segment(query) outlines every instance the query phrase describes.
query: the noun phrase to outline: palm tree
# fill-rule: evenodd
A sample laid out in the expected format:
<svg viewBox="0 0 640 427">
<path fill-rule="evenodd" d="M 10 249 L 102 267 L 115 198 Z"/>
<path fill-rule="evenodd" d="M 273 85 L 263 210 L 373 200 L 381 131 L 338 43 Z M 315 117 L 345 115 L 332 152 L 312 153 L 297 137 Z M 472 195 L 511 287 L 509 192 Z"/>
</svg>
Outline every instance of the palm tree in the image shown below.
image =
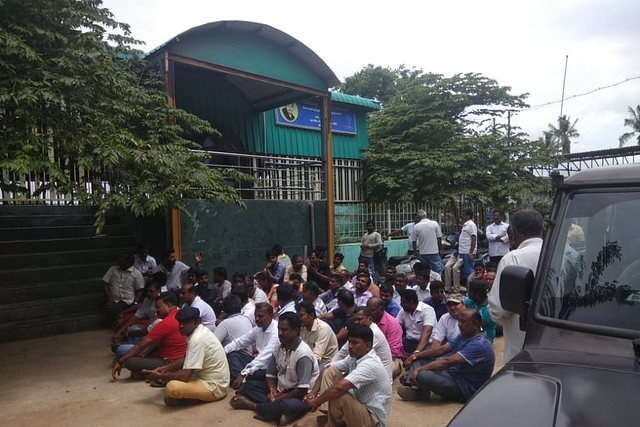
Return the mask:
<svg viewBox="0 0 640 427">
<path fill-rule="evenodd" d="M 634 131 L 625 133 L 619 138 L 620 147 L 623 147 L 629 139 L 633 138 L 638 133 L 637 140 L 637 144 L 640 145 L 640 105 L 638 105 L 635 110 L 632 107 L 628 106 L 628 110 L 630 114 L 630 117 L 624 120 L 624 126 L 630 126 Z"/>
<path fill-rule="evenodd" d="M 549 124 L 549 130 L 544 132 L 545 137 L 545 141 L 550 141 L 562 155 L 568 155 L 571 151 L 571 139 L 581 136 L 575 127 L 578 120 L 577 118 L 571 125 L 570 117 L 564 115 L 558 119 L 558 125 L 557 129 L 554 125 Z"/>
</svg>

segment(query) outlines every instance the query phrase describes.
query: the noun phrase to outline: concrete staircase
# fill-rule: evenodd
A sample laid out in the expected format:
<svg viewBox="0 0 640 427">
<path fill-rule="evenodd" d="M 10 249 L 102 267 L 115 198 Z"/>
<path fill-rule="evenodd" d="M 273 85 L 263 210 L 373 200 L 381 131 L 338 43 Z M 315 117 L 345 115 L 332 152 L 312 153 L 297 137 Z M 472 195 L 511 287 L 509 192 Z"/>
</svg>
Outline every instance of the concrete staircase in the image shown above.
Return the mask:
<svg viewBox="0 0 640 427">
<path fill-rule="evenodd" d="M 115 263 L 118 254 L 135 250 L 135 240 L 131 232 L 131 227 L 116 215 L 109 216 L 101 235 L 96 236 L 93 224 L 95 211 L 77 207 L 29 206 L 0 206 L 0 343 L 100 328 L 107 325 L 104 306 L 105 298 L 102 290 L 101 279 L 108 268 Z"/>
</svg>

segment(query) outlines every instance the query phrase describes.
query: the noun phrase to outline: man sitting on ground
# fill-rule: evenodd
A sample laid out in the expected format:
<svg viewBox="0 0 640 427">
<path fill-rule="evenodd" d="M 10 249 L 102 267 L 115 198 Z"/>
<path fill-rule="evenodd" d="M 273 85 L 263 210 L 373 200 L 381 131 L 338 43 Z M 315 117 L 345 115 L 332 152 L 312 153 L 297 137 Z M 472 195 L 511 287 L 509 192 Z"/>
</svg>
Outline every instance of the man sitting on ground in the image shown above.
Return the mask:
<svg viewBox="0 0 640 427">
<path fill-rule="evenodd" d="M 256 326 L 248 333 L 226 345 L 224 349 L 227 356 L 231 372 L 231 377 L 233 381 L 231 387 L 236 390 L 241 386 L 244 380 L 249 381 L 264 381 L 267 365 L 275 347 L 278 341 L 277 328 L 277 323 L 273 318 L 273 307 L 267 303 L 260 303 L 256 305 L 255 314 L 255 320 Z M 254 344 L 258 355 L 254 358 L 241 351 Z M 235 372 L 240 366 L 240 372 L 234 376 Z"/>
<path fill-rule="evenodd" d="M 343 264 L 342 264 L 344 260 L 344 255 L 341 253 L 337 252 L 334 254 L 334 258 L 332 266 L 330 268 L 332 273 L 336 274 L 340 273 L 341 270 L 346 269 Z"/>
<path fill-rule="evenodd" d="M 476 309 L 480 313 L 482 320 L 482 327 L 491 343 L 495 340 L 497 325 L 490 315 L 488 303 L 488 294 L 487 287 L 484 281 L 480 280 L 472 280 L 469 284 L 468 295 L 470 296 L 464 300 L 465 307 Z"/>
<path fill-rule="evenodd" d="M 239 297 L 235 295 L 230 295 L 223 299 L 223 307 L 226 317 L 218 325 L 214 332 L 214 334 L 224 347 L 234 340 L 239 338 L 250 332 L 253 327 L 252 323 L 246 317 L 241 314 L 241 301 Z M 239 375 L 241 371 L 252 357 L 252 345 L 245 346 L 247 347 L 237 350 L 245 355 L 241 362 L 229 368 L 234 379 Z M 238 359 L 228 358 L 236 363 Z"/>
<path fill-rule="evenodd" d="M 338 291 L 343 287 L 344 283 L 344 278 L 339 274 L 331 274 L 329 281 L 329 289 L 321 294 L 319 297 L 325 304 L 328 313 L 336 307 L 338 302 L 337 297 Z"/>
<path fill-rule="evenodd" d="M 340 346 L 345 343 L 347 338 L 347 327 L 353 324 L 353 311 L 355 307 L 355 302 L 353 293 L 345 289 L 340 289 L 338 293 L 338 306 L 334 310 L 319 317 L 322 320 L 329 324 L 336 335 L 339 347 Z"/>
<path fill-rule="evenodd" d="M 116 380 L 116 375 L 120 376 L 121 368 L 125 367 L 132 372 L 132 377 L 137 378 L 143 369 L 151 370 L 164 365 L 181 359 L 185 355 L 187 344 L 185 337 L 180 334 L 179 325 L 175 317 L 178 311 L 175 294 L 171 292 L 165 292 L 156 298 L 155 305 L 157 315 L 161 320 L 141 341 L 136 344 L 117 360 L 112 370 L 112 378 Z"/>
<path fill-rule="evenodd" d="M 393 294 L 394 290 L 392 286 L 386 284 L 380 285 L 380 297 L 384 305 L 384 310 L 390 315 L 395 318 L 399 313 L 401 309 L 399 305 L 393 298 Z"/>
<path fill-rule="evenodd" d="M 106 304 L 109 315 L 114 320 L 118 317 L 120 313 L 130 307 L 135 302 L 141 301 L 145 283 L 142 274 L 133 265 L 134 263 L 133 256 L 123 254 L 118 257 L 118 261 L 117 265 L 110 267 L 102 279 L 104 291 L 107 299 Z"/>
<path fill-rule="evenodd" d="M 315 308 L 317 317 L 327 313 L 326 307 L 323 301 L 319 297 L 321 291 L 319 285 L 312 281 L 308 281 L 303 285 L 302 300 L 305 301 L 311 302 Z"/>
<path fill-rule="evenodd" d="M 288 312 L 282 315 L 278 322 L 278 331 L 279 343 L 276 347 L 268 363 L 265 382 L 259 381 L 247 382 L 243 388 L 243 393 L 238 395 L 231 399 L 230 404 L 234 409 L 247 409 L 256 411 L 255 419 L 266 421 L 278 421 L 278 425 L 285 425 L 302 416 L 310 409 L 303 399 L 310 387 L 314 386 L 319 374 L 317 362 L 310 348 L 299 336 L 301 325 L 300 320 L 296 314 Z"/>
<path fill-rule="evenodd" d="M 311 407 L 311 411 L 316 411 L 321 404 L 328 403 L 328 414 L 326 426 L 337 426 L 343 424 L 349 427 L 386 427 L 388 414 L 391 408 L 391 384 L 385 374 L 386 370 L 373 349 L 373 333 L 372 329 L 363 325 L 354 325 L 349 332 L 349 357 L 330 365 L 323 370 L 318 380 L 309 393 L 305 397 L 305 401 Z"/>
<path fill-rule="evenodd" d="M 416 292 L 419 301 L 423 301 L 431 296 L 431 293 L 429 288 L 430 282 L 430 270 L 426 268 L 415 272 L 416 280 L 416 285 L 417 285 L 414 289 Z"/>
<path fill-rule="evenodd" d="M 227 270 L 223 267 L 216 267 L 213 271 L 213 280 L 214 282 L 212 287 L 216 289 L 220 294 L 224 298 L 230 294 L 231 288 L 232 283 L 227 280 Z"/>
<path fill-rule="evenodd" d="M 388 375 L 389 381 L 393 382 L 393 362 L 390 347 L 384 335 L 373 320 L 370 310 L 366 307 L 357 307 L 354 311 L 354 325 L 363 325 L 371 328 L 374 334 L 373 343 L 373 349 L 380 359 Z M 349 356 L 349 344 L 345 343 L 334 357 L 331 363 L 341 360 Z"/>
<path fill-rule="evenodd" d="M 446 399 L 464 403 L 490 378 L 494 368 L 495 358 L 492 346 L 485 334 L 481 329 L 482 320 L 479 313 L 473 309 L 464 309 L 459 316 L 459 326 L 461 333 L 457 338 L 440 347 L 427 350 L 421 355 L 426 358 L 439 358 L 432 362 L 415 369 L 410 379 L 412 387 L 402 387 L 398 389 L 398 393 L 403 400 L 429 399 L 430 391 Z"/>
<path fill-rule="evenodd" d="M 293 288 L 286 283 L 279 286 L 276 292 L 277 292 L 279 307 L 277 314 L 274 318 L 277 320 L 279 317 L 281 315 L 288 312 L 296 313 L 295 304 L 293 293 Z"/>
<path fill-rule="evenodd" d="M 357 280 L 354 288 L 351 289 L 354 294 L 355 303 L 358 307 L 362 306 L 366 306 L 367 301 L 373 296 L 369 289 L 371 285 L 371 280 L 369 275 L 363 272 L 357 275 Z"/>
<path fill-rule="evenodd" d="M 303 258 L 299 255 L 294 255 L 291 260 L 293 262 L 286 268 L 284 278 L 284 282 L 291 280 L 290 275 L 295 273 L 300 274 L 303 283 L 307 281 L 307 269 L 304 263 Z"/>
<path fill-rule="evenodd" d="M 182 274 L 189 270 L 189 266 L 180 261 L 176 260 L 175 251 L 172 247 L 162 252 L 162 263 L 158 264 L 153 270 L 154 273 L 160 271 L 167 275 L 167 280 L 166 287 L 163 291 L 169 290 L 178 295 L 180 288 L 183 282 L 182 278 Z"/>
<path fill-rule="evenodd" d="M 226 396 L 229 382 L 229 369 L 223 349 L 219 341 L 210 330 L 201 324 L 201 315 L 198 309 L 194 307 L 185 307 L 178 311 L 175 317 L 179 323 L 180 333 L 187 336 L 187 350 L 184 359 L 152 370 L 142 370 L 151 380 L 167 382 L 164 401 L 166 405 L 171 406 L 186 405 L 220 400 Z"/>
<path fill-rule="evenodd" d="M 326 323 L 317 319 L 316 311 L 312 303 L 304 301 L 296 306 L 298 316 L 300 317 L 302 327 L 300 333 L 301 338 L 312 348 L 315 357 L 319 364 L 320 370 L 326 364 L 330 362 L 338 351 L 338 344 L 336 336 L 330 326 Z"/>
<path fill-rule="evenodd" d="M 438 322 L 432 334 L 432 339 L 431 348 L 435 348 L 439 347 L 447 342 L 452 341 L 461 333 L 458 324 L 458 318 L 461 311 L 465 308 L 463 303 L 464 299 L 460 294 L 452 294 L 447 302 L 448 313 L 442 316 Z M 408 375 L 409 379 L 414 370 L 421 366 L 431 362 L 433 359 L 424 358 L 425 351 L 413 354 L 404 361 L 404 368 L 408 370 Z"/>
<path fill-rule="evenodd" d="M 405 352 L 402 343 L 403 333 L 401 325 L 395 318 L 385 311 L 382 299 L 378 297 L 372 297 L 368 302 L 367 306 L 370 311 L 373 320 L 384 336 L 390 348 L 392 360 L 392 373 L 394 379 L 399 376 L 402 372 L 405 356 Z"/>
<path fill-rule="evenodd" d="M 424 350 L 430 343 L 433 329 L 437 323 L 435 312 L 433 308 L 418 300 L 416 292 L 410 289 L 406 289 L 402 293 L 401 305 L 402 309 L 398 315 L 397 319 L 405 331 L 405 337 L 403 340 L 403 346 L 407 355 Z"/>
<path fill-rule="evenodd" d="M 438 280 L 436 280 L 430 283 L 431 292 L 431 296 L 423 300 L 424 303 L 433 307 L 436 315 L 438 322 L 442 316 L 447 313 L 447 299 L 445 295 L 445 286 L 443 282 Z"/>
<path fill-rule="evenodd" d="M 201 324 L 213 332 L 216 327 L 216 316 L 211 306 L 209 305 L 197 295 L 197 288 L 192 284 L 187 282 L 181 286 L 180 297 L 184 303 L 182 308 L 188 307 L 198 308 L 201 318 Z"/>
</svg>

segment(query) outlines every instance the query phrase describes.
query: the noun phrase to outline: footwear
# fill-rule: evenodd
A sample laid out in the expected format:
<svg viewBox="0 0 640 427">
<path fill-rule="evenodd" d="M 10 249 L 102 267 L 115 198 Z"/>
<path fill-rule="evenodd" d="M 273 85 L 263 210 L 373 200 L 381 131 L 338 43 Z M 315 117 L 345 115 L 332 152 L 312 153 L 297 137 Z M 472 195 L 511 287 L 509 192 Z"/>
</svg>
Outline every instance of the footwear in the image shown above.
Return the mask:
<svg viewBox="0 0 640 427">
<path fill-rule="evenodd" d="M 400 376 L 399 379 L 400 384 L 404 385 L 408 384 L 408 380 L 409 380 L 408 374 L 404 374 Z"/>
<path fill-rule="evenodd" d="M 328 415 L 320 415 L 316 417 L 316 423 L 318 427 L 325 427 L 328 422 Z"/>
<path fill-rule="evenodd" d="M 202 401 L 195 399 L 177 399 L 169 397 L 165 397 L 164 399 L 164 403 L 168 406 L 182 406 L 193 405 L 197 404 L 202 403 Z"/>
<path fill-rule="evenodd" d="M 405 401 L 414 401 L 418 400 L 419 396 L 418 394 L 418 390 L 419 389 L 408 386 L 403 386 L 398 388 L 398 395 Z"/>
<path fill-rule="evenodd" d="M 130 377 L 128 377 L 132 380 L 143 380 L 145 379 L 145 375 L 143 373 L 139 372 L 131 372 Z"/>
<path fill-rule="evenodd" d="M 300 418 L 300 417 L 305 414 L 282 414 L 280 418 L 278 424 L 278 426 L 283 426 L 287 425 Z"/>
<path fill-rule="evenodd" d="M 163 388 L 166 387 L 167 381 L 162 379 L 159 380 L 153 381 L 152 381 L 149 383 L 151 387 L 159 388 Z"/>
</svg>

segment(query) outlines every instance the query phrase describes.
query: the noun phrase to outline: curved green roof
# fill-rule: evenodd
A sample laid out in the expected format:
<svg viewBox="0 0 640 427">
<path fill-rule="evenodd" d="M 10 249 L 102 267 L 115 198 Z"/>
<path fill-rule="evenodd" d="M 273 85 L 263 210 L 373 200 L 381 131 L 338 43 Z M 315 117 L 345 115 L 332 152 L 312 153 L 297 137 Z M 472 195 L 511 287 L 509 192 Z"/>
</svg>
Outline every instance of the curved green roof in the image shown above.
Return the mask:
<svg viewBox="0 0 640 427">
<path fill-rule="evenodd" d="M 338 92 L 331 92 L 331 98 L 333 102 L 336 102 L 363 107 L 372 111 L 376 111 L 381 109 L 380 105 L 377 101 L 352 95 L 345 94 Z"/>
</svg>

